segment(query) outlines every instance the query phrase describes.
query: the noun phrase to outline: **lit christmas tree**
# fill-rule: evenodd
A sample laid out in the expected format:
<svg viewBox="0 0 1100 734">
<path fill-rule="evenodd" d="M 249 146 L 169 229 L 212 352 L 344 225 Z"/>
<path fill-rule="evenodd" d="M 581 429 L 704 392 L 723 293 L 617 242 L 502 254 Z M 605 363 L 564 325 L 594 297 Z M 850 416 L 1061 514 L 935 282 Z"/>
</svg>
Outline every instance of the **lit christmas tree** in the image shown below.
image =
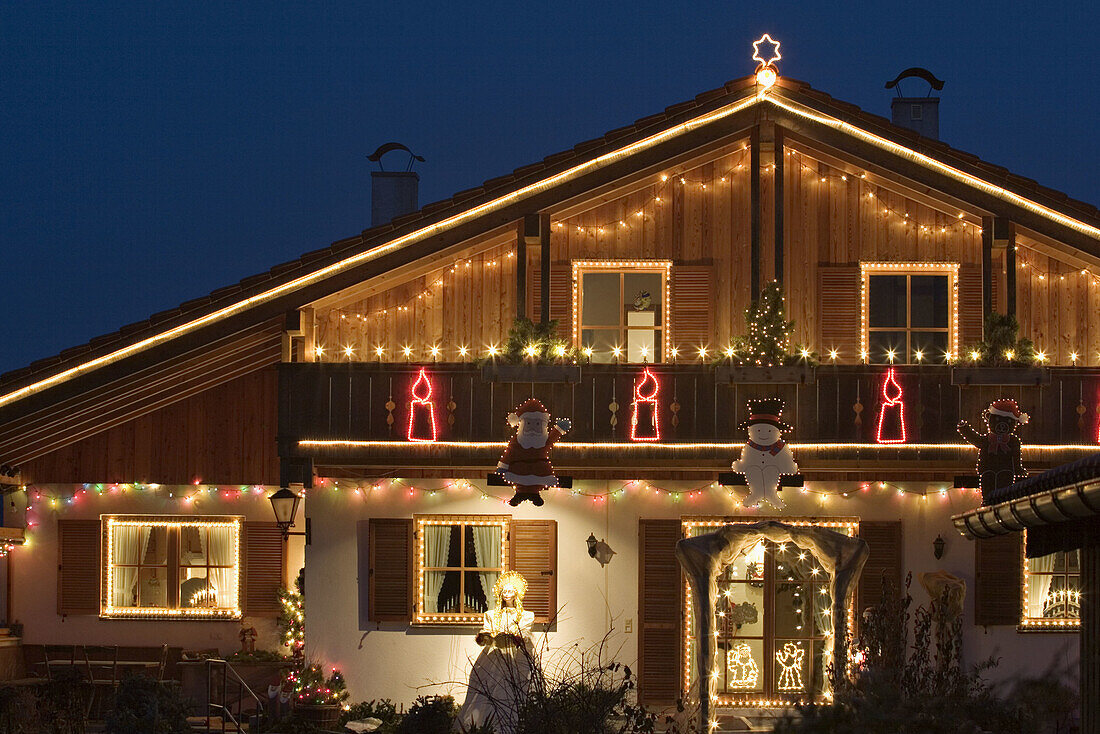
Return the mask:
<svg viewBox="0 0 1100 734">
<path fill-rule="evenodd" d="M 734 362 L 744 365 L 774 366 L 797 362 L 812 364 L 816 363 L 816 354 L 800 347 L 793 355 L 790 350 L 790 336 L 795 322 L 786 320 L 785 300 L 782 287 L 777 281 L 772 281 L 765 286 L 760 295 L 745 312 L 748 335 L 737 339 L 731 358 Z"/>
<path fill-rule="evenodd" d="M 303 575 L 301 571 L 295 581 L 295 591 L 283 588 L 279 589 L 278 596 L 281 606 L 280 616 L 278 622 L 283 638 L 283 644 L 291 648 L 292 656 L 295 660 L 302 660 L 304 653 L 305 640 L 304 627 L 304 604 Z"/>
</svg>

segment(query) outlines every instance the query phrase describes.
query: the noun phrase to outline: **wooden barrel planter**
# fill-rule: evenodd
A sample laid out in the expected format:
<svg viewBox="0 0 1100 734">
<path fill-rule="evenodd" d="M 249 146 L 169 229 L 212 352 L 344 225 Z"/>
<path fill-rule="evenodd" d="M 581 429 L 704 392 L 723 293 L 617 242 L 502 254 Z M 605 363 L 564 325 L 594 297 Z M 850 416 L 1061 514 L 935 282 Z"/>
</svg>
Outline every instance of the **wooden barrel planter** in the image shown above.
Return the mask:
<svg viewBox="0 0 1100 734">
<path fill-rule="evenodd" d="M 339 722 L 341 707 L 337 704 L 299 704 L 294 708 L 300 719 L 321 729 L 336 731 L 340 729 Z"/>
</svg>

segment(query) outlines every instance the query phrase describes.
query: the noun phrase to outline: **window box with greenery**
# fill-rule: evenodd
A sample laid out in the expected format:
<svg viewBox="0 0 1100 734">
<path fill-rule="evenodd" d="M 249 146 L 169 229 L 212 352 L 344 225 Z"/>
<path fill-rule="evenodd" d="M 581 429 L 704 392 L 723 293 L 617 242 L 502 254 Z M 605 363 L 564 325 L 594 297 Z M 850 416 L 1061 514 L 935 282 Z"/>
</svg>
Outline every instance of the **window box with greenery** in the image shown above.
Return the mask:
<svg viewBox="0 0 1100 734">
<path fill-rule="evenodd" d="M 580 369 L 576 362 L 576 352 L 567 342 L 556 335 L 557 320 L 536 323 L 526 318 L 517 318 L 513 323 L 504 346 L 498 353 L 482 360 L 482 379 L 488 382 L 510 382 L 575 383 L 580 381 Z"/>
<path fill-rule="evenodd" d="M 1031 385 L 1050 384 L 1050 370 L 1042 365 L 1048 356 L 1037 351 L 1030 339 L 1019 339 L 1019 324 L 1014 316 L 991 313 L 984 320 L 985 339 L 981 342 L 968 346 L 960 357 L 966 363 L 952 368 L 952 385 Z"/>
</svg>

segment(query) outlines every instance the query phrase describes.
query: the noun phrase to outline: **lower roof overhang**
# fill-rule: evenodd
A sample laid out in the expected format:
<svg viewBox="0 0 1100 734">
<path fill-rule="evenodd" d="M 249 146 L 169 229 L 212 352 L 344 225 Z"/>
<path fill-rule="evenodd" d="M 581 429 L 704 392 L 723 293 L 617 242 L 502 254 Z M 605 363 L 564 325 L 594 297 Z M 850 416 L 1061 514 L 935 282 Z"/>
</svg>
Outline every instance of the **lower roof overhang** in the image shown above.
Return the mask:
<svg viewBox="0 0 1100 734">
<path fill-rule="evenodd" d="M 996 504 L 981 507 L 952 517 L 956 529 L 964 536 L 971 539 L 983 539 L 1021 531 L 1031 528 L 1042 528 L 1096 518 L 1100 515 L 1100 479 L 1092 479 L 1046 490 Z"/>
<path fill-rule="evenodd" d="M 506 443 L 502 442 L 430 442 L 327 440 L 299 440 L 291 449 L 294 457 L 311 459 L 318 475 L 339 478 L 365 478 L 387 476 L 478 476 L 494 469 Z M 967 444 L 944 444 L 790 443 L 801 472 L 807 481 L 904 481 L 951 482 L 955 475 L 975 473 L 975 450 Z M 552 460 L 557 471 L 580 479 L 663 478 L 716 478 L 719 472 L 728 471 L 732 460 L 738 457 L 744 442 L 694 443 L 578 443 L 562 441 L 554 446 Z M 1025 445 L 1023 453 L 1025 464 L 1038 470 L 1070 462 L 1096 451 L 1094 447 L 1082 445 Z"/>
</svg>

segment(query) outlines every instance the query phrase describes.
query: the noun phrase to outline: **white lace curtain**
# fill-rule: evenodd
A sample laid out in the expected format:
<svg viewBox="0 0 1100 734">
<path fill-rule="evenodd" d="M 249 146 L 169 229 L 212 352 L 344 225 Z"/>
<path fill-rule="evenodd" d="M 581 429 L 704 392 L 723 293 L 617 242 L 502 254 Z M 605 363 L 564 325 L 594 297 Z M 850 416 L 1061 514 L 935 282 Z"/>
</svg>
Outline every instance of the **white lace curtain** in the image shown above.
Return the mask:
<svg viewBox="0 0 1100 734">
<path fill-rule="evenodd" d="M 501 526 L 473 526 L 472 530 L 476 559 L 472 565 L 483 568 L 502 568 L 501 555 Z M 495 601 L 492 596 L 492 590 L 500 574 L 498 570 L 483 570 L 478 572 L 479 579 L 486 598 L 487 606 L 490 610 L 495 607 Z"/>
<path fill-rule="evenodd" d="M 113 582 L 111 592 L 111 605 L 117 607 L 133 607 L 139 605 L 138 592 L 138 566 L 144 558 L 148 548 L 151 531 L 150 526 L 120 525 L 113 529 L 113 551 L 112 563 L 125 565 L 116 565 L 113 570 Z"/>
<path fill-rule="evenodd" d="M 209 566 L 228 566 L 224 568 L 210 568 L 209 584 L 215 592 L 216 606 L 224 608 L 232 607 L 237 598 L 237 578 L 236 569 L 232 567 L 234 555 L 233 551 L 234 540 L 231 528 L 227 527 L 215 527 L 200 531 L 200 537 L 209 533 L 209 542 L 207 543 L 208 559 Z"/>
<path fill-rule="evenodd" d="M 447 566 L 452 526 L 448 525 L 426 525 L 424 529 L 425 535 L 425 563 L 426 567 L 442 568 Z M 438 613 L 438 598 L 446 576 L 446 572 L 440 571 L 429 571 L 424 574 L 424 589 L 423 610 L 428 613 Z"/>
<path fill-rule="evenodd" d="M 1043 616 L 1045 604 L 1047 599 L 1053 577 L 1049 575 L 1053 570 L 1057 554 L 1055 553 L 1035 558 L 1027 559 L 1029 573 L 1027 582 L 1028 588 L 1028 608 L 1026 612 L 1027 616 L 1038 618 Z"/>
</svg>

